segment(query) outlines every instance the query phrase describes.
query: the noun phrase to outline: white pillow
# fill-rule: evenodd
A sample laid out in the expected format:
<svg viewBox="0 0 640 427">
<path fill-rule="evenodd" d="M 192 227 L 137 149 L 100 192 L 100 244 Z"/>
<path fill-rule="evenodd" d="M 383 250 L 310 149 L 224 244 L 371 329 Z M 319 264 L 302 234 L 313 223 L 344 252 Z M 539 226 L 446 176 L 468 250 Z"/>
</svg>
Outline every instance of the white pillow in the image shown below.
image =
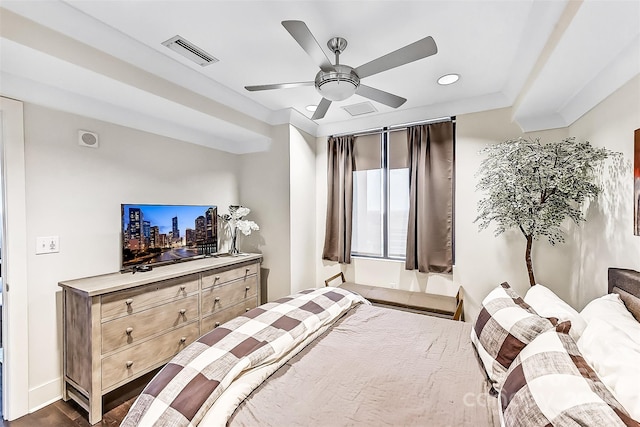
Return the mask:
<svg viewBox="0 0 640 427">
<path fill-rule="evenodd" d="M 541 284 L 537 284 L 532 287 L 530 287 L 524 297 L 524 301 L 532 307 L 540 316 L 548 318 L 553 317 L 557 318 L 560 323 L 567 320 L 571 321 L 571 327 L 568 334 L 577 341 L 587 325 L 585 321 L 577 311 L 559 297 L 552 291 Z"/>
<path fill-rule="evenodd" d="M 614 293 L 605 295 L 592 301 L 586 305 L 580 313 L 583 319 L 588 323 L 595 319 L 600 319 L 612 325 L 625 332 L 631 339 L 640 345 L 640 324 L 626 308 L 619 295 Z"/>
<path fill-rule="evenodd" d="M 595 317 L 588 324 L 578 342 L 578 347 L 585 359 L 596 372 L 601 380 L 612 392 L 618 400 L 635 420 L 640 420 L 640 393 L 638 393 L 640 381 L 640 344 L 636 343 L 627 333 L 609 323 Z"/>
</svg>

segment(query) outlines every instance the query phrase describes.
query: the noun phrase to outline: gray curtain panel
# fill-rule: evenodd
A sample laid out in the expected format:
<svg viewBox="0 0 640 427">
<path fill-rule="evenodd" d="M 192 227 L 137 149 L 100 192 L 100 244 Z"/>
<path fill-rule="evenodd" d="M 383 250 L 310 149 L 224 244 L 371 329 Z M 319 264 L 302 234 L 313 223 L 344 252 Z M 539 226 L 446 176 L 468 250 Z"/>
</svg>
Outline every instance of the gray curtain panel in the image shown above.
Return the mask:
<svg viewBox="0 0 640 427">
<path fill-rule="evenodd" d="M 410 200 L 405 269 L 423 272 L 452 272 L 452 203 L 453 135 L 453 122 L 444 122 L 411 127 L 407 129 L 407 136 L 409 152 Z"/>
<path fill-rule="evenodd" d="M 341 263 L 350 263 L 351 257 L 353 190 L 353 180 L 354 160 L 353 153 L 355 136 L 332 137 L 328 138 L 327 199 L 327 209 L 325 239 L 322 259 L 334 261 Z"/>
</svg>

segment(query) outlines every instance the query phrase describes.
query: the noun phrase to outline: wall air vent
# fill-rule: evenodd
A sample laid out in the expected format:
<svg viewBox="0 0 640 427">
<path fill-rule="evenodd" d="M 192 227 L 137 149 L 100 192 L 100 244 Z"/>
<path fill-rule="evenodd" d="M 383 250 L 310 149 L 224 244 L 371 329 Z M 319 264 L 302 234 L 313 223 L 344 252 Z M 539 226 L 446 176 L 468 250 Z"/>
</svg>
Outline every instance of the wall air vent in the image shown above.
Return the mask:
<svg viewBox="0 0 640 427">
<path fill-rule="evenodd" d="M 351 115 L 356 116 L 366 114 L 374 112 L 377 112 L 377 110 L 369 101 L 345 106 L 341 107 Z"/>
<path fill-rule="evenodd" d="M 219 60 L 191 43 L 179 35 L 175 36 L 161 44 L 165 46 L 198 64 L 204 66 L 220 61 Z"/>
</svg>

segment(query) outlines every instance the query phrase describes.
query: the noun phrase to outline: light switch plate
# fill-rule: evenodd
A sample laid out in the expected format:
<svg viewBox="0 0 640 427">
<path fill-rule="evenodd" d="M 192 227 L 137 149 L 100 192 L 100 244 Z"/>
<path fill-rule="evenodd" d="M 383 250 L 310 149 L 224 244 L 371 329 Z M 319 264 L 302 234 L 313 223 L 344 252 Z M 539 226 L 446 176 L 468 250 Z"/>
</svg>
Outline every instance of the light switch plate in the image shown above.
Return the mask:
<svg viewBox="0 0 640 427">
<path fill-rule="evenodd" d="M 59 236 L 50 236 L 46 237 L 36 237 L 36 254 L 42 254 L 55 253 L 59 252 Z"/>
</svg>

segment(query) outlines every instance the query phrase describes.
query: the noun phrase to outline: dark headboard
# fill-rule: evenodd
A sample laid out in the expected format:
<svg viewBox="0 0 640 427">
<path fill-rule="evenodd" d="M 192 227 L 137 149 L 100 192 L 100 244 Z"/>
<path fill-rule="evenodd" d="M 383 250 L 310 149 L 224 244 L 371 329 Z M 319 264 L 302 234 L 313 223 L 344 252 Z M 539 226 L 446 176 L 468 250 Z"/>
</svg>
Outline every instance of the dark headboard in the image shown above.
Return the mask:
<svg viewBox="0 0 640 427">
<path fill-rule="evenodd" d="M 619 294 L 626 307 L 633 316 L 640 322 L 640 272 L 628 269 L 612 268 L 608 268 L 608 287 L 609 293 L 615 292 Z"/>
<path fill-rule="evenodd" d="M 608 271 L 608 292 L 611 293 L 614 287 L 616 287 L 640 298 L 640 272 L 631 269 L 609 268 Z"/>
</svg>

